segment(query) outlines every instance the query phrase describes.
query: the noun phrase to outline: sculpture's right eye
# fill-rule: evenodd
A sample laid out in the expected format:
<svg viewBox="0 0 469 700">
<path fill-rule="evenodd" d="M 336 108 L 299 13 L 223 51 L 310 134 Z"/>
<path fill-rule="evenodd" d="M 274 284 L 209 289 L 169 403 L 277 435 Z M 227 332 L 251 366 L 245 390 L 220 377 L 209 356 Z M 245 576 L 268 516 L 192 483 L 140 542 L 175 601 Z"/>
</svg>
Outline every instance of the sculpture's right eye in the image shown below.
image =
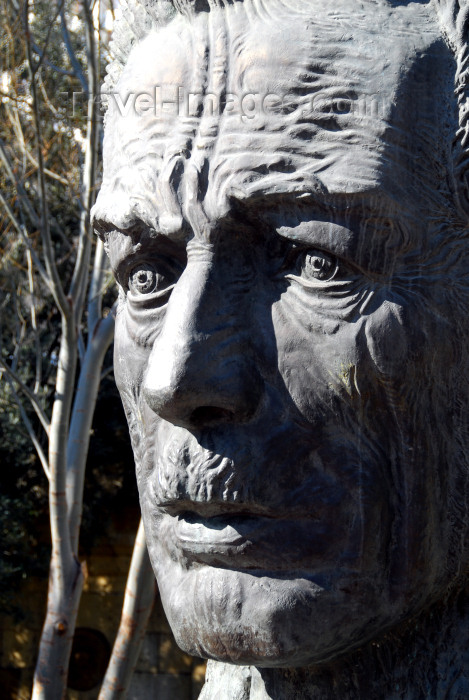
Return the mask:
<svg viewBox="0 0 469 700">
<path fill-rule="evenodd" d="M 166 256 L 154 254 L 146 257 L 141 256 L 137 259 L 124 261 L 121 269 L 117 269 L 116 276 L 127 295 L 128 301 L 136 308 L 151 306 L 160 306 L 164 304 L 181 274 L 184 266 L 177 260 Z"/>
<path fill-rule="evenodd" d="M 135 266 L 130 272 L 128 279 L 128 286 L 130 291 L 136 295 L 151 294 L 164 286 L 164 276 L 159 274 L 151 264 L 147 263 L 143 263 Z"/>
</svg>

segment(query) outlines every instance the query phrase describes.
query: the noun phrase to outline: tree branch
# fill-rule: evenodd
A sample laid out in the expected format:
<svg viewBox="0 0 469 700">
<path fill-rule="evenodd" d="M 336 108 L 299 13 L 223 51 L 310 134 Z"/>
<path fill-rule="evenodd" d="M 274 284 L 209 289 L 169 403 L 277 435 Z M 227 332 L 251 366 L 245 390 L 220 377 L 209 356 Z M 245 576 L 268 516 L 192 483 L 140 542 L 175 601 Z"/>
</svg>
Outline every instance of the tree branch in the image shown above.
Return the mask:
<svg viewBox="0 0 469 700">
<path fill-rule="evenodd" d="M 69 294 L 75 301 L 75 319 L 81 318 L 86 292 L 85 277 L 88 270 L 91 248 L 92 232 L 90 222 L 90 211 L 94 202 L 97 159 L 98 131 L 98 107 L 97 103 L 98 83 L 98 71 L 96 53 L 95 33 L 92 15 L 87 0 L 82 3 L 86 35 L 88 78 L 89 89 L 88 96 L 88 114 L 85 161 L 83 177 L 83 209 L 80 219 L 80 232 L 78 252 L 72 281 Z"/>
<path fill-rule="evenodd" d="M 78 385 L 76 390 L 68 441 L 67 456 L 67 489 L 68 519 L 73 550 L 78 553 L 78 541 L 83 503 L 83 491 L 86 462 L 88 451 L 89 437 L 101 376 L 101 370 L 106 352 L 113 338 L 115 319 L 115 306 L 106 318 L 100 320 L 94 329 L 94 333 L 89 335 L 88 343 L 79 376 Z"/>
<path fill-rule="evenodd" d="M 125 700 L 135 665 L 137 661 L 142 641 L 155 599 L 156 585 L 148 554 L 142 519 L 140 521 L 127 581 L 122 614 L 119 629 L 115 640 L 111 657 L 99 696 L 99 700 Z"/>
<path fill-rule="evenodd" d="M 0 138 L 0 159 L 12 184 L 14 184 L 17 190 L 19 204 L 24 207 L 33 226 L 39 229 L 41 228 L 41 220 L 31 204 L 27 193 L 21 181 L 14 172 L 3 142 Z M 52 229 L 61 239 L 64 244 L 70 248 L 70 245 L 61 229 L 58 225 L 54 217 L 50 216 L 50 224 Z"/>
<path fill-rule="evenodd" d="M 104 250 L 104 244 L 102 240 L 98 239 L 96 245 L 93 268 L 89 290 L 88 301 L 88 332 L 92 333 L 98 322 L 101 317 L 102 311 L 103 281 L 104 275 L 108 267 L 107 257 Z"/>
<path fill-rule="evenodd" d="M 47 478 L 50 482 L 50 472 L 48 462 L 46 457 L 25 410 L 23 404 L 14 387 L 12 379 L 8 378 L 7 380 L 10 386 L 13 397 L 19 409 L 22 420 L 30 438 L 35 448 Z M 5 366 L 0 357 L 0 361 L 5 369 Z"/>
<path fill-rule="evenodd" d="M 0 367 L 4 370 L 11 380 L 12 380 L 18 385 L 21 390 L 28 398 L 45 431 L 47 436 L 49 436 L 50 430 L 50 422 L 48 418 L 33 392 L 27 387 L 14 370 L 11 369 L 1 356 L 0 359 Z"/>
<path fill-rule="evenodd" d="M 46 65 L 53 70 L 61 75 L 74 76 L 74 72 L 63 69 L 49 61 L 45 56 L 45 52 L 41 50 L 39 46 L 31 38 L 31 44 L 34 51 L 40 58 L 40 63 Z M 38 63 L 38 69 L 40 67 Z"/>
<path fill-rule="evenodd" d="M 21 182 L 14 172 L 3 141 L 0 138 L 0 159 L 5 169 L 10 180 L 16 187 L 20 201 L 25 205 L 28 215 L 32 223 L 35 227 L 40 228 L 40 218 L 29 201 L 29 198 Z"/>
<path fill-rule="evenodd" d="M 30 311 L 31 321 L 31 326 L 33 330 L 36 352 L 35 375 L 34 395 L 38 393 L 41 385 L 42 375 L 42 359 L 39 334 L 37 325 L 36 306 L 35 279 L 31 251 L 28 249 L 26 254 L 28 267 L 28 282 L 31 299 L 31 307 Z"/>
<path fill-rule="evenodd" d="M 11 222 L 25 243 L 33 258 L 35 264 L 44 282 L 52 295 L 52 284 L 47 272 L 41 263 L 31 243 L 23 225 L 18 221 L 8 203 L 5 199 L 0 190 L 0 202 L 3 206 Z"/>
<path fill-rule="evenodd" d="M 30 61 L 30 66 L 33 79 L 45 60 L 46 53 L 53 27 L 62 7 L 64 3 L 64 0 L 59 0 L 59 7 L 53 18 L 51 19 L 44 44 L 44 49 L 40 49 L 34 40 L 31 31 L 30 32 L 28 17 L 26 17 L 27 27 L 27 44 L 28 54 L 32 48 L 39 56 L 39 61 L 35 66 Z M 29 1 L 27 3 L 29 6 Z"/>
<path fill-rule="evenodd" d="M 46 191 L 42 150 L 42 132 L 39 111 L 37 91 L 35 76 L 36 72 L 32 58 L 32 51 L 30 43 L 29 12 L 29 0 L 25 0 L 24 9 L 24 15 L 28 63 L 31 79 L 31 88 L 33 107 L 33 118 L 36 138 L 38 169 L 38 176 L 41 204 L 41 231 L 43 246 L 45 266 L 51 281 L 51 291 L 64 319 L 69 319 L 71 315 L 71 307 L 64 293 L 56 265 L 50 232 L 50 228 L 47 196 Z"/>
<path fill-rule="evenodd" d="M 79 80 L 86 95 L 88 96 L 89 92 L 88 82 L 84 74 L 73 47 L 66 22 L 64 5 L 62 4 L 59 12 L 61 20 L 61 25 L 63 40 L 75 75 Z"/>
<path fill-rule="evenodd" d="M 26 147 L 20 121 L 18 117 L 18 112 L 16 108 L 13 111 L 15 116 L 11 120 L 16 133 L 21 152 L 29 161 L 33 165 L 36 170 L 40 167 L 37 161 Z M 56 180 L 67 187 L 69 181 L 47 168 L 44 168 L 44 174 Z M 44 91 L 41 87 L 41 90 L 44 95 Z M 47 95 L 46 98 L 48 102 Z"/>
</svg>

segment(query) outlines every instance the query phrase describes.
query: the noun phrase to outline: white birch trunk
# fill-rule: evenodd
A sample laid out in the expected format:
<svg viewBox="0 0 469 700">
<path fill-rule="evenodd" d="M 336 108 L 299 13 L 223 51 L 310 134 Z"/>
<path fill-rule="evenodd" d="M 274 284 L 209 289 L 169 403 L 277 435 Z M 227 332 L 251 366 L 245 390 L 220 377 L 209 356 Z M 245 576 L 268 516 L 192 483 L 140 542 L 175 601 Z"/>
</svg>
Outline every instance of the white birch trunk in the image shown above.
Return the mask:
<svg viewBox="0 0 469 700">
<path fill-rule="evenodd" d="M 142 520 L 141 520 L 135 542 L 126 588 L 123 609 L 119 628 L 108 667 L 99 696 L 99 700 L 123 700 L 127 694 L 135 666 L 137 662 L 144 634 L 154 603 L 156 588 L 155 578 L 149 559 Z"/>
<path fill-rule="evenodd" d="M 31 87 L 37 142 L 38 175 L 41 195 L 41 233 L 45 266 L 50 288 L 61 314 L 62 328 L 55 394 L 49 432 L 49 498 L 52 550 L 46 618 L 41 637 L 32 693 L 32 700 L 61 700 L 66 693 L 68 667 L 76 620 L 84 579 L 83 568 L 78 560 L 78 541 L 85 467 L 88 450 L 91 423 L 94 411 L 102 364 L 106 350 L 112 338 L 113 326 L 112 316 L 100 321 L 94 315 L 95 325 L 89 329 L 88 346 L 82 363 L 77 393 L 72 414 L 72 406 L 79 349 L 79 333 L 88 283 L 92 233 L 89 222 L 89 214 L 94 198 L 97 151 L 97 65 L 93 22 L 88 0 L 83 0 L 82 7 L 86 30 L 89 85 L 87 144 L 83 178 L 82 199 L 85 207 L 81 217 L 79 242 L 74 272 L 69 294 L 65 295 L 58 273 L 50 232 L 47 197 L 44 176 L 44 166 L 41 149 L 42 138 L 37 95 L 34 63 L 32 59 L 28 21 L 29 0 L 25 1 L 25 16 L 28 56 L 31 76 Z M 102 265 L 94 267 L 94 274 L 102 275 Z M 92 288 L 102 295 L 101 285 L 91 284 Z M 96 254 L 102 257 L 102 250 L 98 245 Z M 89 304 L 95 313 L 97 303 Z"/>
<path fill-rule="evenodd" d="M 0 161 L 10 180 L 16 183 L 19 196 L 35 227 L 40 228 L 43 257 L 41 261 L 30 240 L 26 227 L 15 215 L 5 198 L 0 193 L 0 201 L 13 225 L 28 248 L 30 291 L 34 298 L 33 265 L 51 293 L 61 317 L 62 327 L 54 401 L 50 421 L 35 397 L 42 378 L 39 363 L 34 392 L 23 384 L 13 368 L 0 364 L 8 374 L 8 378 L 30 401 L 48 437 L 48 456 L 43 452 L 32 425 L 29 431 L 49 480 L 50 523 L 52 544 L 47 611 L 41 637 L 32 695 L 33 700 L 61 700 L 66 694 L 68 666 L 79 604 L 85 576 L 85 568 L 78 560 L 79 533 L 82 513 L 84 479 L 91 427 L 105 353 L 113 339 L 114 314 L 102 317 L 103 284 L 106 264 L 102 243 L 97 244 L 91 280 L 89 273 L 92 235 L 89 213 L 94 200 L 98 136 L 97 110 L 98 73 L 94 29 L 89 0 L 82 0 L 82 11 L 86 30 L 88 73 L 88 120 L 81 197 L 82 209 L 78 250 L 72 281 L 67 294 L 59 277 L 52 240 L 45 175 L 52 176 L 64 184 L 68 182 L 46 169 L 42 153 L 43 142 L 36 84 L 36 64 L 32 58 L 29 19 L 30 0 L 25 0 L 23 9 L 27 52 L 31 78 L 32 111 L 36 133 L 37 154 L 34 162 L 37 167 L 41 212 L 39 217 L 10 165 L 6 151 L 0 142 Z M 102 693 L 102 698 L 123 697 L 128 687 L 154 600 L 155 583 L 144 541 L 143 526 L 139 527 L 130 569 L 121 623 Z M 84 349 L 80 333 L 88 289 L 88 343 Z M 52 5 L 52 14 L 60 15 L 66 33 L 66 17 L 62 4 Z M 75 382 L 79 355 L 81 360 L 77 388 Z M 73 46 L 69 42 L 66 49 L 73 54 Z M 36 357 L 41 361 L 40 347 Z"/>
</svg>

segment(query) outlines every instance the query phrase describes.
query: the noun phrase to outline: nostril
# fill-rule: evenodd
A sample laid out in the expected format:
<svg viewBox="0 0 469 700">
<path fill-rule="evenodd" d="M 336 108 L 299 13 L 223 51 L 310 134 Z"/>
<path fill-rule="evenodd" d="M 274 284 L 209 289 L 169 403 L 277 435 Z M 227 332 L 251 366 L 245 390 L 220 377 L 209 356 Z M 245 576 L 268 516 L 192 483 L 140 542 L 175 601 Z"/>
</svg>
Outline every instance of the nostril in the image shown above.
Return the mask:
<svg viewBox="0 0 469 700">
<path fill-rule="evenodd" d="M 191 424 L 195 426 L 202 426 L 222 422 L 232 422 L 235 418 L 235 413 L 230 410 L 214 406 L 201 406 L 193 411 L 190 417 Z"/>
</svg>

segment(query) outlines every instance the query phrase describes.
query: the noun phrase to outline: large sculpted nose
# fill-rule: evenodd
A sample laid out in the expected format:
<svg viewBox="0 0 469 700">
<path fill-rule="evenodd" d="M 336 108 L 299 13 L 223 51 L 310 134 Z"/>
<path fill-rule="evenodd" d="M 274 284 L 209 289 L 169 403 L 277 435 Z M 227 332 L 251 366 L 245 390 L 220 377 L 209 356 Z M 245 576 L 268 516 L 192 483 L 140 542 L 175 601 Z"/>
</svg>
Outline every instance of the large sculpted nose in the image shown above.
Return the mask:
<svg viewBox="0 0 469 700">
<path fill-rule="evenodd" d="M 250 348 L 248 323 L 240 305 L 243 293 L 230 294 L 229 280 L 223 280 L 213 272 L 211 259 L 190 262 L 171 294 L 161 331 L 154 343 L 144 377 L 143 391 L 146 402 L 161 418 L 191 430 L 226 422 L 247 422 L 256 411 L 262 393 L 262 381 Z"/>
</svg>

